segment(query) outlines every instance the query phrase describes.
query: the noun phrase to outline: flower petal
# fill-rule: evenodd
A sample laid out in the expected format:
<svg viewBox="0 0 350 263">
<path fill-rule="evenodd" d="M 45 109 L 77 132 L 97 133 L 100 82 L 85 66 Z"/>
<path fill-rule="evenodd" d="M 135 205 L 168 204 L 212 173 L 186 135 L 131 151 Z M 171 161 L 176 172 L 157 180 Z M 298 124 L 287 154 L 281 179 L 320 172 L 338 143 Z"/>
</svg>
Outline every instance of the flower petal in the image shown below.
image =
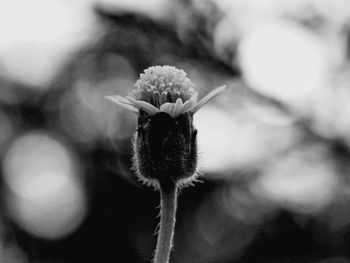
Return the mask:
<svg viewBox="0 0 350 263">
<path fill-rule="evenodd" d="M 167 102 L 163 104 L 162 104 L 160 108 L 160 111 L 168 113 L 170 116 L 172 111 L 172 110 L 175 105 L 174 103 Z"/>
<path fill-rule="evenodd" d="M 184 105 L 181 98 L 178 98 L 176 101 L 175 106 L 173 107 L 171 116 L 174 118 L 178 116 L 182 113 L 184 106 Z"/>
<path fill-rule="evenodd" d="M 184 107 L 183 108 L 182 113 L 187 113 L 185 112 L 191 111 L 192 107 L 193 109 L 194 107 L 195 106 L 197 102 L 197 98 L 193 98 L 189 100 L 188 100 L 184 103 Z"/>
<path fill-rule="evenodd" d="M 195 113 L 196 112 L 202 107 L 214 98 L 221 93 L 226 90 L 226 84 L 215 89 L 208 94 L 197 103 L 191 110 L 191 112 Z"/>
<path fill-rule="evenodd" d="M 165 103 L 160 107 L 160 111 L 168 113 L 171 117 L 175 118 L 181 114 L 183 113 L 184 105 L 181 98 L 178 98 L 175 103 L 171 103 L 169 102 Z"/>
<path fill-rule="evenodd" d="M 103 97 L 111 101 L 127 109 L 136 113 L 138 113 L 138 108 L 131 102 L 127 99 L 123 97 L 118 95 L 113 95 L 115 96 L 107 96 Z"/>
<path fill-rule="evenodd" d="M 126 99 L 127 99 L 133 103 L 133 105 L 139 109 L 141 109 L 143 110 L 150 115 L 153 115 L 160 111 L 160 110 L 151 104 L 147 102 L 139 100 L 137 100 L 129 96 L 127 96 Z"/>
</svg>

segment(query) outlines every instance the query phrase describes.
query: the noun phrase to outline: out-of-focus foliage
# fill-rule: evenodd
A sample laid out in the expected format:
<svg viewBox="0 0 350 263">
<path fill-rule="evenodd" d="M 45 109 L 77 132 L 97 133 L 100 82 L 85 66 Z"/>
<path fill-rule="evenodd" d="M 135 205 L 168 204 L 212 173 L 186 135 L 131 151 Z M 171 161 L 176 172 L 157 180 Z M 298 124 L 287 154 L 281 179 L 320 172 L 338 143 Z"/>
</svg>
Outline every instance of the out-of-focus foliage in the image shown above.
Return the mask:
<svg viewBox="0 0 350 263">
<path fill-rule="evenodd" d="M 117 107 L 103 98 L 107 95 L 128 95 L 142 70 L 153 65 L 173 65 L 186 71 L 202 96 L 215 87 L 225 84 L 229 87 L 226 94 L 196 114 L 194 122 L 198 129 L 199 161 L 204 183 L 181 191 L 172 262 L 190 263 L 253 262 L 286 262 L 341 263 L 350 262 L 350 194 L 350 102 L 350 4 L 345 0 L 254 1 L 250 0 L 155 0 L 149 1 L 103 0 L 73 1 L 51 0 L 0 0 L 0 163 L 1 167 L 0 262 L 148 262 L 154 247 L 158 196 L 142 187 L 131 171 L 131 143 L 137 120 L 136 115 Z"/>
</svg>

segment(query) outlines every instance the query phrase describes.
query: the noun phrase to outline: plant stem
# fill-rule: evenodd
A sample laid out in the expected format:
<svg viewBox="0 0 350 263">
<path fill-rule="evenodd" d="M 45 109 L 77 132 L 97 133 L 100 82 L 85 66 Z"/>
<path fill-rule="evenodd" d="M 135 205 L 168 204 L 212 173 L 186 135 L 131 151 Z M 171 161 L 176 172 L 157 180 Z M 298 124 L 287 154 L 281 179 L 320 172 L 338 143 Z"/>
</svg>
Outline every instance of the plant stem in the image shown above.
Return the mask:
<svg viewBox="0 0 350 263">
<path fill-rule="evenodd" d="M 154 263 L 168 263 L 169 261 L 171 251 L 173 244 L 174 231 L 177 205 L 177 186 L 175 182 L 166 182 L 160 183 L 160 193 L 161 203 L 160 220 L 160 224 L 157 242 L 154 259 Z"/>
</svg>

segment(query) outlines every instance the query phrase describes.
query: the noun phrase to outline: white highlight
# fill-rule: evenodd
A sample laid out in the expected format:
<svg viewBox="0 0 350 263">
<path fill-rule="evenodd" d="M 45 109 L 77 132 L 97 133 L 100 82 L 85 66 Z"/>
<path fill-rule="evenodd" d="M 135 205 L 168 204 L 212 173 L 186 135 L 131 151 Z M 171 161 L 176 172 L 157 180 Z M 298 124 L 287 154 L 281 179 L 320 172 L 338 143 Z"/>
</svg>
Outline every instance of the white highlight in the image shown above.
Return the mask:
<svg viewBox="0 0 350 263">
<path fill-rule="evenodd" d="M 16 140 L 6 154 L 4 161 L 4 178 L 9 191 L 7 198 L 7 205 L 11 215 L 18 224 L 27 231 L 35 235 L 45 238 L 54 239 L 61 238 L 72 232 L 79 226 L 83 219 L 86 211 L 86 205 L 82 190 L 77 177 L 77 168 L 74 164 L 71 154 L 63 145 L 50 136 L 40 133 L 34 133 L 25 135 Z"/>
<path fill-rule="evenodd" d="M 13 79 L 28 84 L 38 86 L 46 86 L 70 58 L 73 52 L 95 39 L 97 39 L 96 30 L 97 20 L 94 19 L 91 6 L 89 1 L 35 0 L 28 1 L 24 0 L 0 0 L 0 56 L 1 74 L 8 78 Z"/>
<path fill-rule="evenodd" d="M 318 152 L 320 148 L 292 153 L 281 160 L 276 160 L 274 165 L 266 170 L 263 176 L 258 179 L 256 183 L 253 184 L 252 189 L 261 196 L 291 210 L 304 213 L 313 213 L 318 211 L 323 208 L 332 201 L 337 191 L 339 185 L 339 181 L 331 164 L 326 160 L 324 156 L 320 156 Z"/>
<path fill-rule="evenodd" d="M 206 172 L 222 172 L 234 167 L 235 150 L 233 145 L 235 126 L 233 123 L 232 118 L 225 112 L 212 108 L 207 107 L 197 113 L 194 119 L 194 125 L 198 130 L 198 134 L 197 136 L 200 155 L 199 156 L 199 163 L 200 169 Z"/>
<path fill-rule="evenodd" d="M 245 80 L 251 88 L 263 94 L 274 98 L 288 101 L 297 99 L 308 94 L 313 90 L 323 85 L 324 81 L 327 64 L 324 53 L 326 53 L 320 41 L 310 33 L 295 25 L 286 22 L 276 21 L 275 23 L 259 26 L 244 38 L 239 45 L 239 61 L 243 74 Z"/>
<path fill-rule="evenodd" d="M 199 164 L 200 168 L 205 172 L 213 172 L 217 173 L 228 172 L 232 175 L 232 170 L 250 169 L 261 165 L 272 160 L 283 151 L 287 149 L 293 144 L 296 134 L 290 122 L 279 122 L 278 125 L 259 121 L 245 112 L 241 111 L 234 114 L 211 107 L 207 107 L 198 112 L 194 118 L 194 125 L 198 130 Z"/>
</svg>

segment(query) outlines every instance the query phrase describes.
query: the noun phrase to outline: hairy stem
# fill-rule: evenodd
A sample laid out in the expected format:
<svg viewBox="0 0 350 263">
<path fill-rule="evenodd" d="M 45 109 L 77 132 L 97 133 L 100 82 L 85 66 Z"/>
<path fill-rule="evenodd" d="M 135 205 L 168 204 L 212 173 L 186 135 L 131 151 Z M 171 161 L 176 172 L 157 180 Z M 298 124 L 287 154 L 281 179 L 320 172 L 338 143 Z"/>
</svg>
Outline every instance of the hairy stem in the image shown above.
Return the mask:
<svg viewBox="0 0 350 263">
<path fill-rule="evenodd" d="M 160 223 L 159 230 L 156 249 L 154 259 L 154 263 L 168 263 L 169 261 L 171 251 L 173 244 L 174 231 L 177 205 L 177 186 L 175 182 L 168 182 L 166 183 L 160 183 L 160 196 L 161 200 Z"/>
</svg>

